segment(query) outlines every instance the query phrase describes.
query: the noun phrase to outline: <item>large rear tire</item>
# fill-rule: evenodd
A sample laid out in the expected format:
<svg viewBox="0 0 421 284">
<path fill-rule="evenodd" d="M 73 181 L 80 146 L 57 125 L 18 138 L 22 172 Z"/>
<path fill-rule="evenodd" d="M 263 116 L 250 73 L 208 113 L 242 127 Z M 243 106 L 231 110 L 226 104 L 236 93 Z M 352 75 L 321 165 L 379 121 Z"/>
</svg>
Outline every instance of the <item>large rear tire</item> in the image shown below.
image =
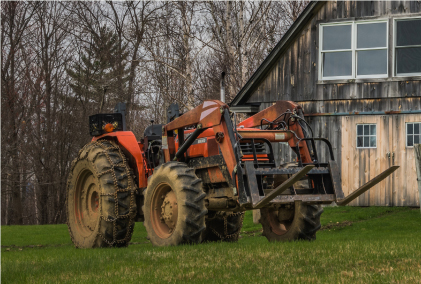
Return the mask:
<svg viewBox="0 0 421 284">
<path fill-rule="evenodd" d="M 203 242 L 210 242 L 219 241 L 234 242 L 238 241 L 242 226 L 243 226 L 244 212 L 233 213 L 231 212 L 217 211 L 206 219 L 206 229 L 203 234 Z"/>
<path fill-rule="evenodd" d="M 321 228 L 320 221 L 320 216 L 323 212 L 323 208 L 319 205 L 305 205 L 300 201 L 296 201 L 294 206 L 291 208 L 281 208 L 278 210 L 267 208 L 260 209 L 261 215 L 260 222 L 263 228 L 263 234 L 270 242 L 281 241 L 285 241 L 306 240 L 311 241 L 316 239 L 316 232 Z"/>
<path fill-rule="evenodd" d="M 203 192 L 201 180 L 197 178 L 193 169 L 189 168 L 185 163 L 175 162 L 168 162 L 155 169 L 153 174 L 148 181 L 148 186 L 145 193 L 145 199 L 143 210 L 145 218 L 144 225 L 151 243 L 156 246 L 173 246 L 183 244 L 196 244 L 201 242 L 202 237 L 202 233 L 205 229 L 205 216 L 207 212 L 205 205 L 204 199 L 207 195 Z"/>
<path fill-rule="evenodd" d="M 81 149 L 77 158 L 73 161 L 67 184 L 67 195 L 66 204 L 68 229 L 73 243 L 76 247 L 81 248 L 127 246 L 132 236 L 136 214 L 135 192 L 137 187 L 134 182 L 132 170 L 128 166 L 124 155 L 118 145 L 110 141 L 102 140 L 87 144 Z"/>
</svg>

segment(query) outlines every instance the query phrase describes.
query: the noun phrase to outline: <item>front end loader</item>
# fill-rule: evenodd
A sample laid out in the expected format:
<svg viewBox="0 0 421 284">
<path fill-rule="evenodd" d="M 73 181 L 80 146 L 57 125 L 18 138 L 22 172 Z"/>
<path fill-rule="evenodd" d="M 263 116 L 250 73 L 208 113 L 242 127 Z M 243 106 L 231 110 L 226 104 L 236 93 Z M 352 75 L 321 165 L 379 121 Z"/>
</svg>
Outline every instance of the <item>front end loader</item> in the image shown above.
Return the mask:
<svg viewBox="0 0 421 284">
<path fill-rule="evenodd" d="M 128 246 L 135 221 L 143 221 L 152 244 L 158 246 L 201 243 L 207 241 L 238 241 L 245 210 L 260 210 L 263 234 L 269 241 L 314 240 L 317 232 L 320 228 L 320 216 L 323 212 L 322 205 L 334 203 L 344 206 L 394 172 L 399 166 L 391 167 L 346 197 L 342 191 L 340 175 L 330 142 L 323 138 L 315 138 L 300 106 L 290 101 L 281 101 L 237 124 L 233 120 L 228 106 L 220 101 L 210 100 L 182 115 L 174 104 L 168 109 L 168 123 L 151 125 L 145 131 L 143 140 L 137 141 L 133 133 L 124 129 L 121 113 L 95 115 L 90 117 L 90 129 L 93 139 L 79 153 L 72 166 L 67 189 L 67 211 L 69 232 L 76 247 Z M 287 142 L 296 156 L 295 162 L 278 166 L 272 143 Z M 319 159 L 320 145 L 327 147 L 329 154 L 328 162 Z"/>
</svg>

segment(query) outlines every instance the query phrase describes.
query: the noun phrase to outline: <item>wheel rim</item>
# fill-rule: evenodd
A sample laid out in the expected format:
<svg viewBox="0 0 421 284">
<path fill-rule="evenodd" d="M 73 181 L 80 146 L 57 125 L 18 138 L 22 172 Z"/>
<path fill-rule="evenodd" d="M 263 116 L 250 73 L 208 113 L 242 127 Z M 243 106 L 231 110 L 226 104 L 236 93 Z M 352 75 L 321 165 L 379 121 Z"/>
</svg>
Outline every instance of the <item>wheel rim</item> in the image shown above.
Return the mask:
<svg viewBox="0 0 421 284">
<path fill-rule="evenodd" d="M 178 214 L 178 207 L 177 198 L 175 193 L 167 183 L 160 183 L 155 189 L 152 197 L 151 216 L 151 220 L 152 226 L 154 231 L 160 238 L 165 239 L 171 236 L 177 224 Z"/>
<path fill-rule="evenodd" d="M 268 218 L 269 222 L 272 232 L 278 235 L 282 235 L 286 234 L 291 226 L 293 219 L 291 220 L 283 221 L 279 221 L 278 215 L 278 211 L 272 210 L 271 209 L 268 213 Z"/>
<path fill-rule="evenodd" d="M 74 196 L 74 215 L 76 223 L 76 228 L 81 235 L 85 237 L 91 235 L 94 231 L 98 221 L 99 217 L 99 193 L 98 182 L 91 171 L 85 169 L 79 176 L 76 182 L 76 188 Z"/>
</svg>

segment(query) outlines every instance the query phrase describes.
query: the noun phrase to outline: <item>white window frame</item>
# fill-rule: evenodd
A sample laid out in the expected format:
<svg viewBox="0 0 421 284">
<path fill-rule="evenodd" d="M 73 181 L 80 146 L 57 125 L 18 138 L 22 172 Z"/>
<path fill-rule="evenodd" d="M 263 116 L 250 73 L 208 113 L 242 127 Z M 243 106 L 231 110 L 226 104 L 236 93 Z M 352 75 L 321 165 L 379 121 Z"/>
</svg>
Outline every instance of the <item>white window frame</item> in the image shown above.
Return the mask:
<svg viewBox="0 0 421 284">
<path fill-rule="evenodd" d="M 320 61 L 319 68 L 319 79 L 322 80 L 327 80 L 348 79 L 352 79 L 354 76 L 355 72 L 355 68 L 354 64 L 355 60 L 355 53 L 353 50 L 353 46 L 354 28 L 353 21 L 348 22 L 331 23 L 325 24 L 320 24 L 319 31 L 319 63 Z M 344 49 L 327 51 L 327 53 L 340 52 L 347 52 L 351 51 L 352 57 L 352 71 L 351 76 L 339 76 L 323 77 L 323 53 L 325 53 L 323 49 L 323 27 L 332 26 L 340 26 L 342 25 L 351 25 L 351 49 Z"/>
<path fill-rule="evenodd" d="M 421 131 L 421 122 L 413 121 L 415 122 L 405 122 L 405 144 L 406 148 L 412 148 L 415 146 L 408 146 L 408 130 L 407 125 L 410 124 L 420 124 L 420 133 Z M 414 134 L 410 134 L 413 136 L 414 136 Z M 420 145 L 421 143 L 421 138 L 420 140 Z M 420 136 L 421 134 L 421 133 L 419 134 Z M 414 132 L 414 129 L 413 130 Z"/>
<path fill-rule="evenodd" d="M 389 78 L 389 39 L 388 41 L 389 28 L 388 19 L 380 19 L 378 20 L 356 21 L 337 22 L 333 23 L 319 24 L 319 66 L 318 70 L 319 76 L 319 80 L 324 80 L 352 79 L 373 78 Z M 386 50 L 387 54 L 387 63 L 386 74 L 357 75 L 357 51 L 363 51 L 365 50 Z M 357 48 L 357 24 L 383 23 L 381 22 L 386 23 L 386 47 L 366 48 Z M 352 71 L 351 76 L 337 76 L 323 77 L 323 60 L 323 53 L 341 52 L 350 51 L 352 52 Z M 351 25 L 351 49 L 346 49 L 327 51 L 323 51 L 323 27 L 330 26 L 338 26 L 341 25 Z"/>
<path fill-rule="evenodd" d="M 397 22 L 400 21 L 410 20 L 421 19 L 421 17 L 399 17 L 393 19 L 393 47 L 392 64 L 393 76 L 396 77 L 404 77 L 421 76 L 421 72 L 417 73 L 404 73 L 398 74 L 396 68 L 397 68 L 396 59 L 396 49 L 399 48 L 396 44 L 397 34 Z M 410 46 L 413 47 L 421 47 L 421 45 L 416 45 L 414 46 Z"/>
<path fill-rule="evenodd" d="M 356 138 L 355 137 L 356 144 L 356 148 L 359 149 L 376 149 L 378 144 L 377 137 L 377 124 L 375 123 L 358 123 L 355 128 Z M 365 146 L 359 147 L 358 144 L 358 126 L 361 125 L 375 125 L 376 127 L 376 136 L 375 134 L 376 140 L 376 146 L 374 147 L 363 147 Z M 371 137 L 374 135 L 364 135 L 364 132 L 362 136 L 363 137 Z"/>
</svg>

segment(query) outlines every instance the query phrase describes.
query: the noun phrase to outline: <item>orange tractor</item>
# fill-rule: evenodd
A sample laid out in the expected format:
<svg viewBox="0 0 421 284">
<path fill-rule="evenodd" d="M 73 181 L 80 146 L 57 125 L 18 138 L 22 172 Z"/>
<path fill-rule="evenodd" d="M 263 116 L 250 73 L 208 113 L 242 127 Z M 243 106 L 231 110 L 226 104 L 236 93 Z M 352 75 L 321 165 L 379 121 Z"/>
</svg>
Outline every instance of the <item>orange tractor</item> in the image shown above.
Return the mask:
<svg viewBox="0 0 421 284">
<path fill-rule="evenodd" d="M 93 140 L 82 148 L 72 164 L 68 181 L 66 206 L 69 232 L 75 246 L 83 248 L 113 246 L 127 246 L 132 236 L 135 221 L 143 221 L 152 245 L 163 246 L 200 243 L 206 241 L 236 241 L 239 236 L 245 211 L 260 209 L 264 236 L 270 241 L 285 241 L 301 239 L 314 240 L 320 225 L 321 205 L 335 202 L 339 205 L 345 205 L 395 171 L 399 166 L 391 167 L 346 197 L 342 192 L 339 170 L 334 158 L 331 143 L 326 139 L 313 137 L 311 128 L 304 119 L 303 111 L 300 106 L 290 101 L 280 101 L 268 108 L 235 125 L 227 105 L 217 100 L 210 100 L 181 116 L 175 103 L 168 109 L 168 123 L 152 125 L 146 128 L 143 139 L 137 141 L 133 133 L 124 129 L 124 117 L 121 113 L 99 114 L 90 117 L 90 130 Z M 287 142 L 296 155 L 296 162 L 278 167 L 271 143 Z M 328 147 L 330 157 L 327 162 L 320 161 L 315 141 Z"/>
</svg>

